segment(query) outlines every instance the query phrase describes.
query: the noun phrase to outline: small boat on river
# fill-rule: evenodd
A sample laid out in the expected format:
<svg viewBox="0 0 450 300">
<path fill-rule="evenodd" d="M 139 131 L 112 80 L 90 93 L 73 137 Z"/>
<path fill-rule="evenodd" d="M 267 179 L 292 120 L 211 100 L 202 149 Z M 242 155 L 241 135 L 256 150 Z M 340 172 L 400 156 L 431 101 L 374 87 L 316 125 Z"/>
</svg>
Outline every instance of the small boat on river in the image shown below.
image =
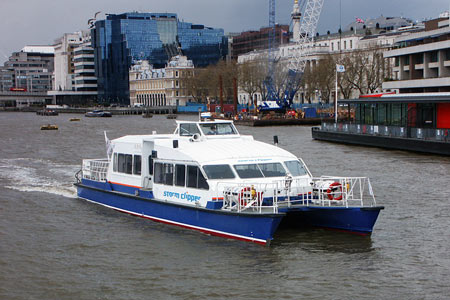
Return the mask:
<svg viewBox="0 0 450 300">
<path fill-rule="evenodd" d="M 254 140 L 252 136 L 240 135 L 232 121 L 217 120 L 213 121 L 177 121 L 176 130 L 171 134 L 131 135 L 109 141 L 105 136 L 108 150 L 106 159 L 83 159 L 81 170 L 76 175 L 77 197 L 129 214 L 218 236 L 268 245 L 281 222 L 290 226 L 304 225 L 331 228 L 366 235 L 371 233 L 382 206 L 377 206 L 369 179 L 364 177 L 313 177 L 302 159 L 277 146 Z"/>
<path fill-rule="evenodd" d="M 85 113 L 85 117 L 112 117 L 112 116 L 111 112 L 104 111 L 100 110 L 95 110 L 93 111 L 92 111 Z"/>
<path fill-rule="evenodd" d="M 48 109 L 42 109 L 44 110 L 40 110 L 36 112 L 37 115 L 46 116 L 57 116 L 58 114 L 58 112 L 54 110 Z"/>
<path fill-rule="evenodd" d="M 56 125 L 51 124 L 47 124 L 45 125 L 41 125 L 40 130 L 58 130 L 58 126 Z"/>
</svg>

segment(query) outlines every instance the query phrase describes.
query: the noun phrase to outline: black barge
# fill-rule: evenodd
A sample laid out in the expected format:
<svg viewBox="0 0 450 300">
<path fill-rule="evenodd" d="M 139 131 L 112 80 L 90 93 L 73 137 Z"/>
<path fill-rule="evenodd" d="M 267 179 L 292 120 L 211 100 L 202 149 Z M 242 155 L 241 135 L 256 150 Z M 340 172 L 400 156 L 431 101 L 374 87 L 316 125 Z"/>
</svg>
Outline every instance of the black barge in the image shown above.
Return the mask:
<svg viewBox="0 0 450 300">
<path fill-rule="evenodd" d="M 406 94 L 363 96 L 358 99 L 345 99 L 339 100 L 339 118 L 338 122 L 323 121 L 320 127 L 312 127 L 312 137 L 318 140 L 359 145 L 380 147 L 390 149 L 404 150 L 445 155 L 450 155 L 450 93 L 428 93 L 424 94 Z"/>
</svg>

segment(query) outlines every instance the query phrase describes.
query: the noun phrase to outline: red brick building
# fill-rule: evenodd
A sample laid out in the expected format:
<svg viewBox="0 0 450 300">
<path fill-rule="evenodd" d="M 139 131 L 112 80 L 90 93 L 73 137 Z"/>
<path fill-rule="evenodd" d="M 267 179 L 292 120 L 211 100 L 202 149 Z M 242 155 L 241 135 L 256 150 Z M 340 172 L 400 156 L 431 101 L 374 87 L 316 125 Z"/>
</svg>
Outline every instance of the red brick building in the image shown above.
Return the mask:
<svg viewBox="0 0 450 300">
<path fill-rule="evenodd" d="M 262 28 L 258 31 L 250 31 L 242 32 L 240 35 L 233 37 L 233 40 L 231 52 L 232 59 L 237 59 L 238 55 L 244 54 L 256 50 L 262 50 L 268 48 L 269 33 L 272 28 L 267 26 L 266 28 Z M 276 24 L 275 44 L 275 48 L 282 44 L 288 44 L 290 39 L 289 25 L 280 25 Z"/>
</svg>

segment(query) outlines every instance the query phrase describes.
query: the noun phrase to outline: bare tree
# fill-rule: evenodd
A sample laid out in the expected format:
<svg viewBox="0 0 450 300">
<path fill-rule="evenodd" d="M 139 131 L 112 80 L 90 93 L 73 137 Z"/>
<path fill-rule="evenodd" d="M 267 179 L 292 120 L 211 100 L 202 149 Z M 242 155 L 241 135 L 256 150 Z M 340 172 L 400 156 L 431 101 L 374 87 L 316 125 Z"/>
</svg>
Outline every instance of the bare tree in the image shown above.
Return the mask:
<svg viewBox="0 0 450 300">
<path fill-rule="evenodd" d="M 239 65 L 238 79 L 239 86 L 244 92 L 248 94 L 250 102 L 253 98 L 254 100 L 254 95 L 259 91 L 259 85 L 261 81 L 260 68 L 260 63 L 253 61 L 248 61 Z"/>
<path fill-rule="evenodd" d="M 329 53 L 322 58 L 308 65 L 305 71 L 303 83 L 305 95 L 305 97 L 311 104 L 311 100 L 316 93 L 319 92 L 323 100 L 329 103 L 331 96 L 332 91 L 334 90 L 335 68 L 336 63 L 333 57 Z"/>
<path fill-rule="evenodd" d="M 347 71 L 343 74 L 341 82 L 341 89 L 343 92 L 350 88 L 358 90 L 359 94 L 373 93 L 378 89 L 380 89 L 385 78 L 390 77 L 390 70 L 389 61 L 384 59 L 380 48 L 375 47 L 370 49 L 355 51 L 345 56 L 342 61 Z"/>
</svg>

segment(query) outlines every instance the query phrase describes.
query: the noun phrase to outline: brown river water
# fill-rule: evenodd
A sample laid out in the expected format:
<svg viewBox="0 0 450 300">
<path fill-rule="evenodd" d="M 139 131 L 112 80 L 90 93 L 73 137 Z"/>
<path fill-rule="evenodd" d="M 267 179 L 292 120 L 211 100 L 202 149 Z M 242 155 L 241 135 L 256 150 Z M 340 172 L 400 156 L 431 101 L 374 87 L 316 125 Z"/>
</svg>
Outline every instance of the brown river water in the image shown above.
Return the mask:
<svg viewBox="0 0 450 300">
<path fill-rule="evenodd" d="M 106 155 L 103 131 L 112 139 L 128 134 L 168 133 L 173 131 L 175 122 L 159 114 L 147 120 L 139 116 L 114 116 L 110 118 L 86 118 L 82 116 L 63 114 L 53 117 L 38 116 L 32 113 L 0 113 L 0 299 L 449 299 L 450 292 L 450 157 L 420 154 L 315 141 L 311 139 L 311 127 L 296 126 L 255 128 L 237 126 L 241 134 L 251 134 L 258 140 L 272 143 L 274 134 L 279 136 L 279 146 L 301 157 L 314 175 L 366 176 L 370 178 L 379 205 L 384 205 L 371 236 L 365 237 L 320 229 L 280 230 L 269 247 L 211 236 L 127 215 L 78 199 L 73 185 L 75 172 L 80 169 L 82 158 L 102 158 Z M 39 126 L 48 123 L 59 125 L 59 131 L 41 131 Z M 179 119 L 195 120 L 195 116 L 179 115 Z M 81 122 L 69 122 L 71 117 L 81 117 Z"/>
</svg>

